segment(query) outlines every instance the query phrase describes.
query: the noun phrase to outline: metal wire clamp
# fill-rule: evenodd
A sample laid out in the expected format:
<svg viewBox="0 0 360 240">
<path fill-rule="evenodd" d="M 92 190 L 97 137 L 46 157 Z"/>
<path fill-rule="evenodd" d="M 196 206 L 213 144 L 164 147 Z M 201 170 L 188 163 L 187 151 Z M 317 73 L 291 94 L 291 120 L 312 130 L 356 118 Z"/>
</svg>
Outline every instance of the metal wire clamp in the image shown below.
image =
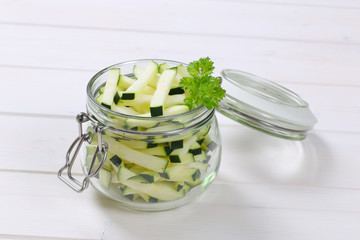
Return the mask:
<svg viewBox="0 0 360 240">
<path fill-rule="evenodd" d="M 82 182 L 76 179 L 72 175 L 72 168 L 75 161 L 83 143 L 86 142 L 90 143 L 92 134 L 89 132 L 83 133 L 82 124 L 92 119 L 85 113 L 81 113 L 77 115 L 76 119 L 78 123 L 79 132 L 79 136 L 75 140 L 70 147 L 66 155 L 66 162 L 64 166 L 59 170 L 58 175 L 59 179 L 65 183 L 75 191 L 77 192 L 81 192 L 87 188 L 89 184 L 90 178 L 98 174 L 106 159 L 108 147 L 107 143 L 102 142 L 102 134 L 101 134 L 104 129 L 98 125 L 95 121 L 91 121 L 94 132 L 97 133 L 98 139 L 98 144 L 97 146 L 88 170 Z M 100 156 L 100 164 L 94 171 L 94 164 L 98 156 Z M 61 174 L 67 169 L 67 178 Z M 71 156 L 71 154 L 74 150 L 74 152 Z"/>
</svg>

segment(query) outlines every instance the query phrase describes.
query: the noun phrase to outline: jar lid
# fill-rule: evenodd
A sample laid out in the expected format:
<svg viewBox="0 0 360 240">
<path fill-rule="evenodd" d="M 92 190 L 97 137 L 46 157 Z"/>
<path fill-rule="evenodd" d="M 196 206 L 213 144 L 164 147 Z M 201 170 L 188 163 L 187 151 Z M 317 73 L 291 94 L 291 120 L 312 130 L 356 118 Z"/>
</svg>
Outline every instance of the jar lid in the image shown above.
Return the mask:
<svg viewBox="0 0 360 240">
<path fill-rule="evenodd" d="M 252 74 L 232 69 L 225 69 L 220 72 L 223 79 L 222 86 L 226 91 L 225 97 L 219 104 L 218 111 L 224 115 L 240 123 L 272 135 L 282 138 L 294 140 L 301 140 L 305 138 L 307 132 L 316 124 L 317 120 L 311 111 L 308 104 L 301 97 L 289 90 L 275 83 Z"/>
</svg>

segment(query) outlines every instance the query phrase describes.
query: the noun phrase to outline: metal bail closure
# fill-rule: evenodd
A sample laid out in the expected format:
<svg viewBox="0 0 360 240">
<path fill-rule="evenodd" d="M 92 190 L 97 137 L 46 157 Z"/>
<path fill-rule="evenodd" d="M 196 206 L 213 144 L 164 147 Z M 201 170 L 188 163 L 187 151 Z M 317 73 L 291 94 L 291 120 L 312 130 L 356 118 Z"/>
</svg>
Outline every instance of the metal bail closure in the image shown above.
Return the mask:
<svg viewBox="0 0 360 240">
<path fill-rule="evenodd" d="M 90 178 L 98 174 L 106 159 L 107 155 L 108 145 L 104 142 L 102 142 L 101 133 L 103 129 L 96 124 L 97 123 L 92 122 L 94 132 L 98 134 L 98 145 L 93 156 L 89 169 L 82 182 L 76 179 L 72 175 L 72 168 L 75 161 L 83 143 L 91 141 L 91 133 L 89 132 L 83 133 L 82 128 L 82 124 L 90 120 L 89 116 L 85 113 L 81 113 L 77 115 L 76 119 L 78 123 L 79 132 L 79 136 L 75 140 L 70 147 L 66 155 L 66 162 L 64 166 L 59 170 L 58 175 L 59 179 L 65 183 L 75 191 L 80 193 L 88 187 Z M 102 155 L 100 164 L 94 171 L 94 164 L 97 157 Z M 67 169 L 67 178 L 61 174 Z M 71 155 L 72 152 L 74 152 L 72 156 Z"/>
<path fill-rule="evenodd" d="M 218 111 L 224 115 L 240 123 L 253 128 L 277 137 L 293 140 L 301 140 L 305 138 L 307 132 L 316 124 L 317 120 L 310 110 L 309 106 L 301 97 L 289 90 L 275 83 L 252 74 L 232 69 L 225 69 L 220 73 L 223 79 L 222 86 L 226 91 L 226 96 L 219 104 Z"/>
</svg>

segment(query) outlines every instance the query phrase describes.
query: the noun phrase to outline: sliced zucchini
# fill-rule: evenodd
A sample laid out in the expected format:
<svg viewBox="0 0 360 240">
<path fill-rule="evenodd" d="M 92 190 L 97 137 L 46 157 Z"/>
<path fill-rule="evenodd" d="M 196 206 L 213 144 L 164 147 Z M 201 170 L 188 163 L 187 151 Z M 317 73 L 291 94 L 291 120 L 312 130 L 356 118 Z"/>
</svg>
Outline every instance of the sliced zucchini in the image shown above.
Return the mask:
<svg viewBox="0 0 360 240">
<path fill-rule="evenodd" d="M 130 170 L 124 165 L 120 167 L 119 168 L 117 174 L 117 178 L 120 183 L 124 184 L 126 180 L 134 176 L 136 176 L 136 174 Z"/>
<path fill-rule="evenodd" d="M 169 158 L 170 162 L 175 163 L 191 163 L 195 161 L 194 156 L 193 154 L 186 152 L 188 153 L 183 153 L 180 151 L 175 150 L 170 153 Z M 179 150 L 181 150 L 180 148 Z"/>
<path fill-rule="evenodd" d="M 148 86 L 153 87 L 151 88 L 156 88 L 159 80 L 162 74 L 161 73 L 157 73 L 154 77 L 153 79 L 148 82 Z M 142 75 L 145 70 L 145 69 L 137 65 L 133 67 L 133 71 L 134 75 L 137 79 Z M 181 77 L 177 74 L 174 81 L 173 82 L 171 86 L 171 88 L 174 88 L 179 87 L 179 81 Z"/>
<path fill-rule="evenodd" d="M 112 164 L 112 169 L 113 169 L 117 172 L 120 167 L 123 166 L 123 161 L 115 154 L 110 158 L 111 166 Z"/>
<path fill-rule="evenodd" d="M 123 195 L 137 194 L 140 193 L 136 190 L 132 188 L 125 185 L 122 189 Z"/>
<path fill-rule="evenodd" d="M 132 166 L 128 166 L 127 168 L 136 175 L 138 175 L 146 171 L 151 171 L 141 166 L 133 164 L 135 165 Z M 153 171 L 150 172 L 153 173 Z"/>
<path fill-rule="evenodd" d="M 168 167 L 164 173 L 167 176 L 162 175 L 164 178 L 169 180 L 170 181 L 179 181 L 194 182 L 198 179 L 200 178 L 201 174 L 200 170 L 197 168 L 189 168 L 188 166 L 180 164 L 172 167 Z"/>
<path fill-rule="evenodd" d="M 191 163 L 186 165 L 186 167 L 190 168 L 194 168 L 198 169 L 204 173 L 206 173 L 206 172 L 210 165 L 208 163 L 204 163 L 199 161 L 197 162 Z"/>
<path fill-rule="evenodd" d="M 184 146 L 184 140 L 182 139 L 178 140 L 169 142 L 169 146 L 171 150 L 180 149 L 182 149 Z"/>
<path fill-rule="evenodd" d="M 138 151 L 127 146 L 110 138 L 108 140 L 109 150 L 115 154 L 117 154 L 119 158 L 146 168 L 155 171 L 160 172 L 164 172 L 168 163 L 168 160 L 164 158 L 158 157 L 152 155 L 146 154 L 140 151 Z"/>
<path fill-rule="evenodd" d="M 190 146 L 189 151 L 191 153 L 195 156 L 196 155 L 198 155 L 202 153 L 202 149 L 200 145 L 201 144 L 199 144 L 196 142 L 195 142 Z"/>
<path fill-rule="evenodd" d="M 130 180 L 126 180 L 124 184 L 138 191 L 149 195 L 154 198 L 165 201 L 171 201 L 176 200 L 181 198 L 185 196 L 185 191 L 182 189 L 178 192 L 173 183 L 164 181 L 151 183 L 143 183 L 136 181 Z"/>
<path fill-rule="evenodd" d="M 140 149 L 147 148 L 148 142 L 144 141 L 136 140 L 120 140 L 118 141 L 125 145 L 131 148 Z"/>
<path fill-rule="evenodd" d="M 191 190 L 192 187 L 187 183 L 185 182 L 181 185 L 183 185 L 183 188 L 185 192 L 186 193 Z M 199 181 L 198 179 L 197 181 Z"/>
<path fill-rule="evenodd" d="M 206 154 L 206 160 L 203 160 L 203 163 L 208 163 L 211 159 L 211 155 L 210 154 Z"/>
<path fill-rule="evenodd" d="M 209 135 L 206 135 L 204 140 L 202 144 L 200 145 L 202 146 L 204 150 L 208 150 L 213 151 L 217 148 L 217 146 L 216 142 L 215 142 L 211 139 Z"/>
<path fill-rule="evenodd" d="M 107 189 L 110 187 L 112 176 L 111 171 L 112 170 L 103 166 L 100 170 L 99 173 L 99 181 L 102 186 Z"/>
<path fill-rule="evenodd" d="M 138 191 L 139 195 L 142 193 L 146 194 L 152 197 L 160 200 L 169 201 L 175 200 L 183 197 L 186 192 L 182 189 L 177 192 L 177 184 L 172 182 L 165 181 L 161 181 L 150 183 L 143 183 L 136 178 L 132 179 L 131 178 L 137 175 L 133 172 L 125 167 L 120 167 L 117 177 L 119 182 L 132 189 Z M 127 187 L 122 188 L 125 190 Z M 134 190 L 133 192 L 132 194 L 134 194 Z"/>
<path fill-rule="evenodd" d="M 139 194 L 127 194 L 123 196 L 125 197 L 131 201 L 135 201 L 139 196 Z"/>
<path fill-rule="evenodd" d="M 184 183 L 182 182 L 176 182 L 177 186 L 176 189 L 178 191 L 182 191 L 180 190 L 184 189 Z"/>
<path fill-rule="evenodd" d="M 152 128 L 158 125 L 158 121 L 145 119 L 141 119 L 127 118 L 125 121 L 126 127 L 127 129 L 131 129 L 135 127 L 146 128 Z"/>
<path fill-rule="evenodd" d="M 193 136 L 193 134 L 191 131 L 187 131 L 189 132 L 182 133 L 178 135 L 169 135 L 159 136 L 155 136 L 152 138 L 151 139 L 152 142 L 157 143 L 168 143 L 174 141 L 176 141 L 188 138 Z M 183 126 L 178 124 L 179 123 L 174 123 L 172 128 L 170 124 L 169 127 L 174 130 L 175 129 L 183 128 Z M 148 131 L 152 131 L 149 129 L 145 130 Z"/>
<path fill-rule="evenodd" d="M 156 90 L 154 88 L 149 86 L 145 86 L 143 90 L 142 89 L 142 93 L 147 94 L 153 95 L 154 94 Z"/>
<path fill-rule="evenodd" d="M 116 91 L 114 97 L 113 96 L 113 101 L 115 104 L 115 105 L 119 104 L 119 103 L 121 99 L 122 93 L 125 91 L 119 90 L 121 91 Z"/>
<path fill-rule="evenodd" d="M 197 162 L 203 162 L 207 160 L 207 156 L 204 150 L 203 152 L 202 150 L 201 154 L 195 155 L 194 156 L 194 160 Z"/>
<path fill-rule="evenodd" d="M 90 145 L 86 146 L 86 153 L 85 166 L 88 170 L 90 168 L 92 160 L 95 153 L 96 147 L 96 145 Z M 100 160 L 98 156 L 97 156 L 93 165 L 93 169 L 96 169 L 100 164 Z"/>
<path fill-rule="evenodd" d="M 129 87 L 126 90 L 122 95 L 122 99 L 134 99 L 136 94 L 138 93 L 147 85 L 149 81 L 150 81 L 154 78 L 158 71 L 158 64 L 153 61 L 151 61 L 145 69 L 144 71 L 134 83 Z"/>
<path fill-rule="evenodd" d="M 103 94 L 105 87 L 104 85 L 104 87 L 100 87 L 98 91 L 100 95 Z"/>
<path fill-rule="evenodd" d="M 93 136 L 91 145 L 87 146 L 86 153 L 85 165 L 87 169 L 89 169 L 95 153 L 95 151 L 97 147 L 97 138 L 94 137 Z M 98 153 L 93 164 L 93 170 L 97 169 L 100 164 L 102 160 L 102 155 Z M 106 158 L 104 164 L 103 162 L 103 167 L 107 168 L 111 170 L 111 166 L 110 157 L 114 154 L 110 153 L 109 153 Z M 96 136 L 95 134 L 94 136 Z"/>
<path fill-rule="evenodd" d="M 136 79 L 128 77 L 129 76 L 122 75 L 120 74 L 119 80 L 117 84 L 117 86 L 119 89 L 123 89 L 125 90 L 131 86 L 136 80 Z M 154 94 L 155 90 L 155 89 L 149 86 L 145 86 L 142 92 L 145 94 Z"/>
<path fill-rule="evenodd" d="M 139 193 L 139 197 L 140 195 L 141 197 L 145 202 L 150 203 L 157 203 L 158 201 L 158 199 L 151 196 L 147 194 L 143 193 Z"/>
<path fill-rule="evenodd" d="M 149 105 L 143 105 L 141 106 L 132 106 L 136 112 L 137 111 L 139 114 L 140 115 L 136 115 L 139 116 L 144 114 L 148 114 L 150 117 L 150 112 Z"/>
<path fill-rule="evenodd" d="M 140 151 L 147 154 L 151 155 L 160 156 L 168 156 L 170 154 L 169 149 L 170 149 L 168 145 L 163 144 L 152 148 L 148 148 L 139 150 Z"/>
<path fill-rule="evenodd" d="M 143 183 L 152 183 L 157 181 L 160 177 L 161 176 L 157 173 L 156 172 L 144 171 L 144 172 L 137 175 L 129 178 L 128 180 L 132 180 L 137 181 Z"/>
<path fill-rule="evenodd" d="M 118 184 L 120 184 L 120 182 L 117 178 L 117 172 L 113 170 L 112 169 L 111 174 L 112 174 L 111 183 Z"/>
<path fill-rule="evenodd" d="M 133 68 L 133 73 L 136 79 L 139 79 L 141 75 L 142 75 L 145 70 L 145 69 L 138 65 L 135 65 Z"/>
<path fill-rule="evenodd" d="M 96 101 L 100 104 L 101 104 L 103 97 L 103 93 L 99 93 L 101 94 L 96 97 Z"/>
<path fill-rule="evenodd" d="M 185 92 L 183 88 L 181 87 L 175 87 L 170 89 L 168 94 L 171 95 L 184 94 Z"/>
<path fill-rule="evenodd" d="M 117 94 L 121 95 L 122 93 L 121 100 L 121 104 L 125 106 L 144 106 L 148 108 L 149 107 L 153 97 L 153 95 L 147 94 L 143 94 L 139 95 L 135 98 L 127 99 L 123 97 L 125 93 L 126 92 L 118 91 Z M 129 96 L 131 95 L 127 95 L 125 96 Z"/>
<path fill-rule="evenodd" d="M 161 74 L 159 73 L 157 73 L 154 78 L 150 81 L 148 82 L 148 86 L 153 88 L 156 89 L 158 82 L 161 76 Z"/>
<path fill-rule="evenodd" d="M 197 139 L 197 143 L 200 145 L 202 145 L 203 141 L 204 143 L 205 137 L 206 136 L 202 136 Z"/>
<path fill-rule="evenodd" d="M 140 192 L 134 189 L 127 186 L 124 187 L 123 193 L 124 197 L 125 197 L 132 201 L 136 200 L 139 196 L 144 200 L 147 202 L 151 203 L 153 202 L 157 202 L 157 199 L 153 198 L 150 196 L 146 194 Z"/>
<path fill-rule="evenodd" d="M 163 115 L 163 111 L 166 98 L 170 90 L 171 86 L 172 83 L 175 78 L 176 74 L 176 70 L 166 69 L 162 74 L 158 82 L 157 87 L 154 94 L 150 104 L 150 108 L 151 116 L 161 116 Z"/>
<path fill-rule="evenodd" d="M 159 65 L 159 73 L 163 73 L 165 70 L 170 69 L 170 67 L 167 63 L 163 63 Z"/>
<path fill-rule="evenodd" d="M 178 72 L 178 74 L 182 77 L 190 77 L 190 74 L 188 72 L 186 67 L 182 64 L 181 64 L 177 66 Z"/>
<path fill-rule="evenodd" d="M 193 154 L 189 153 L 190 146 L 195 142 L 196 142 L 197 138 L 196 136 L 192 136 L 183 140 L 183 144 L 182 148 L 180 148 L 173 150 L 169 156 L 171 162 L 175 162 L 180 163 L 178 162 L 184 163 L 195 162 Z M 169 146 L 172 147 L 172 145 Z"/>
<path fill-rule="evenodd" d="M 175 115 L 187 112 L 188 110 L 189 112 L 189 107 L 183 104 L 179 105 L 175 105 L 168 107 L 164 109 L 164 116 Z"/>
<path fill-rule="evenodd" d="M 148 141 L 146 148 L 148 149 L 157 147 L 159 145 L 156 143 L 149 143 Z"/>
<path fill-rule="evenodd" d="M 159 123 L 155 126 L 146 130 L 146 132 L 165 132 L 174 130 L 182 128 L 183 126 L 179 124 L 171 122 L 162 122 L 160 123 Z M 165 135 L 163 136 L 158 136 L 155 138 L 167 138 L 167 136 Z"/>
<path fill-rule="evenodd" d="M 211 126 L 210 124 L 205 127 L 203 127 L 196 133 L 196 137 L 197 135 L 200 139 L 200 137 L 204 137 L 209 133 Z"/>
<path fill-rule="evenodd" d="M 191 188 L 195 187 L 201 184 L 202 184 L 203 181 L 199 178 L 200 179 L 195 180 L 197 181 L 191 182 L 192 181 L 186 182 L 186 184 L 190 185 Z"/>
<path fill-rule="evenodd" d="M 119 79 L 117 83 L 118 88 L 121 88 L 126 89 L 132 85 L 136 80 L 136 79 L 131 78 L 127 76 L 120 74 Z"/>
<path fill-rule="evenodd" d="M 139 113 L 132 108 L 133 107 L 128 107 L 120 105 L 116 105 L 114 104 L 111 106 L 111 110 L 122 114 L 131 115 L 136 115 Z"/>
<path fill-rule="evenodd" d="M 111 108 L 115 94 L 117 90 L 117 84 L 119 77 L 120 73 L 120 69 L 118 68 L 112 68 L 114 69 L 110 69 L 109 72 L 108 79 L 105 85 L 104 90 L 103 96 L 101 104 L 102 105 L 110 109 L 112 109 Z"/>
<path fill-rule="evenodd" d="M 166 97 L 165 106 L 165 107 L 169 107 L 175 105 L 179 105 L 179 104 L 183 105 L 184 104 L 185 94 L 179 94 L 175 95 L 169 95 Z"/>
</svg>

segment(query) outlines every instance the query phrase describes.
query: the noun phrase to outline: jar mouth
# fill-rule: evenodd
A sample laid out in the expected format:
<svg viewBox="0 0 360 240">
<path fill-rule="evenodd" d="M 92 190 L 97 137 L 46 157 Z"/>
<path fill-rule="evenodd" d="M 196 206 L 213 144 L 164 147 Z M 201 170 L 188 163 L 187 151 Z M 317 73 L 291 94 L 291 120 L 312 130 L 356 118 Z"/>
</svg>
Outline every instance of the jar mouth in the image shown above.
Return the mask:
<svg viewBox="0 0 360 240">
<path fill-rule="evenodd" d="M 114 64 L 103 69 L 96 73 L 90 80 L 87 85 L 87 96 L 89 100 L 104 112 L 123 118 L 131 118 L 141 120 L 146 120 L 148 119 L 162 121 L 166 121 L 174 118 L 180 116 L 194 115 L 199 114 L 203 112 L 208 111 L 204 105 L 198 107 L 188 111 L 184 113 L 174 115 L 166 116 L 149 117 L 143 116 L 138 116 L 125 114 L 113 111 L 110 109 L 105 107 L 97 102 L 95 98 L 95 95 L 98 89 L 97 86 L 94 92 L 93 86 L 96 80 L 101 76 L 108 71 L 113 68 L 120 68 L 125 65 L 134 65 L 141 62 L 149 62 L 151 61 L 168 63 L 176 65 L 181 65 L 187 66 L 187 64 L 182 62 L 170 60 L 162 59 L 140 59 L 136 60 L 125 61 L 120 63 Z"/>
<path fill-rule="evenodd" d="M 164 134 L 165 132 L 146 132 L 139 130 L 125 129 L 117 127 L 114 123 L 116 120 L 125 119 L 129 119 L 137 121 L 149 122 L 154 121 L 161 123 L 171 122 L 175 119 L 179 118 L 186 119 L 187 122 L 182 129 L 179 125 L 174 129 L 167 131 L 166 134 L 176 134 L 181 131 L 200 125 L 207 121 L 214 113 L 214 109 L 209 110 L 203 105 L 200 106 L 183 113 L 165 116 L 158 116 L 154 117 L 146 116 L 140 116 L 132 115 L 116 112 L 98 103 L 96 99 L 96 95 L 100 88 L 106 81 L 105 75 L 111 68 L 120 68 L 123 75 L 132 76 L 132 72 L 133 66 L 142 64 L 145 65 L 151 61 L 155 61 L 159 64 L 166 63 L 172 66 L 176 66 L 182 64 L 187 67 L 187 64 L 181 62 L 163 59 L 140 59 L 138 60 L 132 60 L 114 64 L 103 69 L 96 73 L 90 80 L 87 85 L 87 97 L 88 101 L 87 106 L 87 111 L 90 115 L 94 115 L 93 118 L 103 124 L 108 126 L 109 130 L 126 132 L 128 134 L 137 134 L 141 133 L 142 135 L 155 136 Z M 101 113 L 95 113 L 99 111 Z"/>
</svg>

